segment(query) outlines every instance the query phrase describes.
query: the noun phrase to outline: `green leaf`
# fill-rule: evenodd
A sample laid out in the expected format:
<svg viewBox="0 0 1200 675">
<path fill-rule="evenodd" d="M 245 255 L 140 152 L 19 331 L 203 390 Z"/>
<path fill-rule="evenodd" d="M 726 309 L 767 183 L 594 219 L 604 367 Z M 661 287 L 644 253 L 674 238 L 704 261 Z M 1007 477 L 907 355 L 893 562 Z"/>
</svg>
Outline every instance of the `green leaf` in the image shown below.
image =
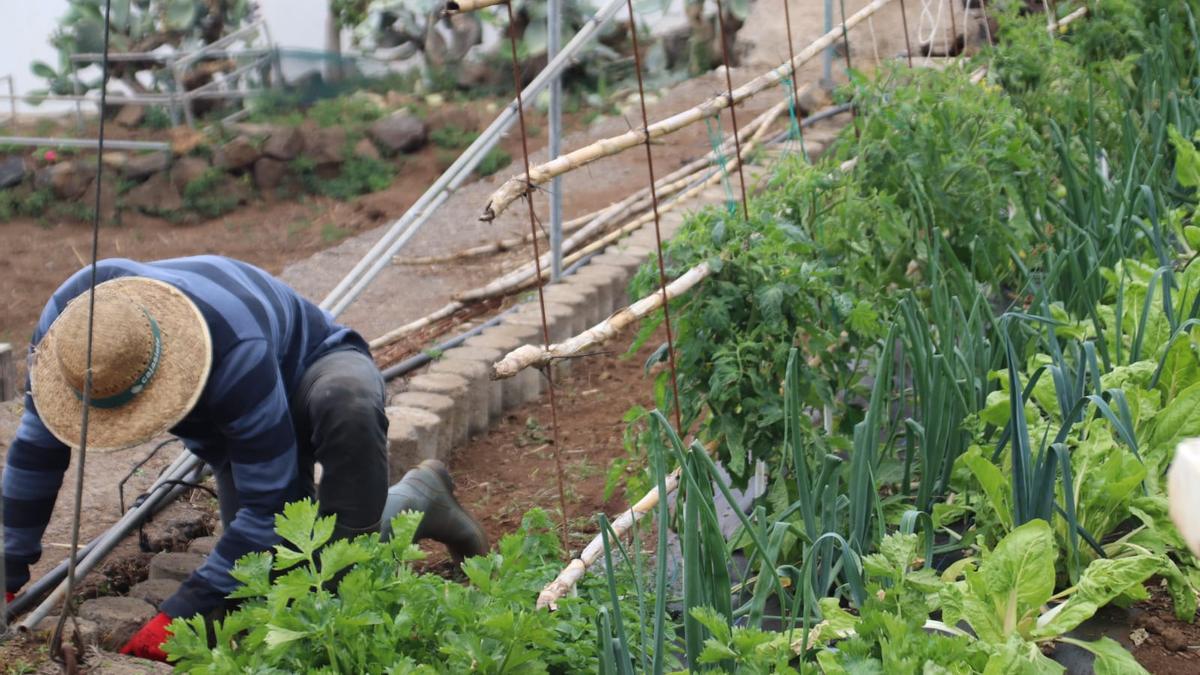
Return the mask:
<svg viewBox="0 0 1200 675">
<path fill-rule="evenodd" d="M 1095 655 L 1093 669 L 1096 675 L 1145 675 L 1147 672 L 1126 649 L 1117 642 L 1107 637 L 1103 637 L 1097 641 L 1091 642 L 1069 638 L 1061 638 L 1061 641 L 1088 650 Z"/>
<path fill-rule="evenodd" d="M 984 675 L 1008 675 L 1014 673 L 1020 673 L 1024 675 L 1055 675 L 1065 672 L 1065 668 L 1047 657 L 1041 651 L 1037 643 L 1024 641 L 1019 635 L 1010 634 L 989 659 L 984 670 Z"/>
<path fill-rule="evenodd" d="M 1016 528 L 997 544 L 996 548 L 984 558 L 978 570 L 966 570 L 962 596 L 962 614 L 982 640 L 999 644 L 1011 635 L 1024 633 L 1030 629 L 1035 613 L 1053 595 L 1055 579 L 1055 562 L 1058 552 L 1050 526 L 1039 518 Z"/>
<path fill-rule="evenodd" d="M 1162 452 L 1168 457 L 1172 455 L 1177 444 L 1183 438 L 1200 435 L 1200 381 L 1183 390 L 1154 417 L 1154 427 L 1149 439 L 1148 446 L 1152 451 L 1156 450 Z"/>
<path fill-rule="evenodd" d="M 234 590 L 229 597 L 234 598 L 249 598 L 266 596 L 270 589 L 270 574 L 272 567 L 272 557 L 270 553 L 265 552 L 249 553 L 238 560 L 230 573 L 233 578 L 239 581 L 242 585 Z"/>
<path fill-rule="evenodd" d="M 51 80 L 56 79 L 58 76 L 57 72 L 49 65 L 39 60 L 36 60 L 31 63 L 31 70 L 36 76 Z"/>
<path fill-rule="evenodd" d="M 195 0 L 166 0 L 163 17 L 164 26 L 171 31 L 184 32 L 191 29 L 196 20 L 197 14 Z"/>
<path fill-rule="evenodd" d="M 1138 585 L 1163 568 L 1160 560 L 1150 554 L 1127 558 L 1094 560 L 1084 571 L 1074 591 L 1064 603 L 1048 611 L 1039 618 L 1031 635 L 1041 638 L 1052 637 L 1067 633 L 1094 615 L 1098 609 L 1108 604 L 1130 587 Z"/>
<path fill-rule="evenodd" d="M 1175 161 L 1175 172 L 1176 178 L 1182 186 L 1193 188 L 1200 187 L 1200 155 L 1192 141 L 1182 136 L 1172 124 L 1168 129 L 1170 141 L 1176 152 Z"/>
<path fill-rule="evenodd" d="M 265 640 L 268 646 L 273 649 L 307 637 L 308 632 L 297 631 L 286 629 L 270 624 L 267 627 L 268 631 Z"/>
<path fill-rule="evenodd" d="M 961 460 L 981 486 L 986 497 L 986 502 L 995 513 L 1005 530 L 1011 530 L 1013 525 L 1010 498 L 1012 492 L 1009 480 L 994 463 L 982 456 L 982 450 L 977 446 L 973 446 L 961 456 Z M 1006 399 L 1005 410 L 1009 408 Z"/>
</svg>

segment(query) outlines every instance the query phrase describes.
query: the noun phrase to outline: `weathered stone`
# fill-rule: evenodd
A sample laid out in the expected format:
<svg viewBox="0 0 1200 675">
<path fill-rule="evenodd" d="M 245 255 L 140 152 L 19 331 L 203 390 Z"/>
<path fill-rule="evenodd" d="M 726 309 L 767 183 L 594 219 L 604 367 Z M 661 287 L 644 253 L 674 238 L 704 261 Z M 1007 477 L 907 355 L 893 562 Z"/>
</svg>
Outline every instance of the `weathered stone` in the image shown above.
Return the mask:
<svg viewBox="0 0 1200 675">
<path fill-rule="evenodd" d="M 344 130 L 340 128 L 313 128 L 307 129 L 304 133 L 304 146 L 306 156 L 319 166 L 344 162 L 344 153 L 346 142 L 346 135 Z"/>
<path fill-rule="evenodd" d="M 64 628 L 63 637 L 64 643 L 70 643 L 80 650 L 85 650 L 97 644 L 99 633 L 99 626 L 93 621 L 77 617 L 66 621 Z M 38 640 L 47 642 L 52 638 L 60 618 L 57 614 L 46 617 L 36 624 L 33 631 L 35 636 Z"/>
<path fill-rule="evenodd" d="M 90 675 L 153 675 L 174 673 L 174 669 L 171 665 L 154 661 L 112 653 L 101 653 L 96 654 L 89 660 L 87 671 Z"/>
<path fill-rule="evenodd" d="M 381 156 L 377 148 L 369 139 L 363 138 L 358 141 L 354 147 L 353 152 L 355 156 L 379 160 Z"/>
<path fill-rule="evenodd" d="M 431 413 L 438 418 L 436 425 L 437 447 L 438 458 L 443 459 L 448 457 L 455 444 L 454 412 L 455 408 L 455 401 L 450 397 L 434 393 L 409 391 L 394 395 L 388 403 L 392 406 L 417 408 Z"/>
<path fill-rule="evenodd" d="M 132 598 L 143 600 L 158 609 L 162 603 L 176 593 L 182 584 L 178 581 L 167 579 L 146 580 L 131 587 L 127 595 Z"/>
<path fill-rule="evenodd" d="M 133 128 L 141 125 L 145 117 L 146 111 L 144 106 L 140 105 L 129 104 L 122 106 L 120 111 L 116 116 L 114 120 L 118 125 L 127 128 Z"/>
<path fill-rule="evenodd" d="M 205 536 L 193 540 L 188 546 L 187 552 L 207 556 L 214 550 L 219 540 L 219 536 Z"/>
<path fill-rule="evenodd" d="M 118 187 L 115 179 L 109 174 L 105 172 L 102 181 L 91 180 L 84 192 L 79 198 L 79 202 L 90 211 L 96 207 L 96 191 L 98 185 L 100 190 L 100 217 L 102 221 L 109 222 L 115 218 L 118 199 Z"/>
<path fill-rule="evenodd" d="M 202 177 L 210 168 L 208 162 L 202 158 L 196 157 L 184 157 L 177 160 L 170 169 L 171 182 L 181 194 L 184 190 L 187 184 Z"/>
<path fill-rule="evenodd" d="M 132 180 L 138 180 L 169 169 L 171 165 L 171 154 L 164 152 L 152 152 L 136 155 L 128 159 L 122 168 L 122 176 Z"/>
<path fill-rule="evenodd" d="M 153 175 L 144 182 L 132 189 L 122 197 L 122 203 L 126 206 L 147 213 L 156 215 L 179 210 L 183 208 L 183 202 L 179 191 L 165 173 L 159 173 Z"/>
<path fill-rule="evenodd" d="M 436 414 L 423 409 L 400 406 L 389 406 L 385 411 L 389 421 L 388 444 L 389 483 L 398 482 L 408 470 L 416 466 L 421 460 L 438 458 L 439 435 L 438 430 L 441 420 Z"/>
<path fill-rule="evenodd" d="M 63 199 L 77 199 L 86 191 L 91 182 L 95 172 L 95 166 L 89 167 L 69 161 L 51 165 L 39 170 L 35 176 L 35 186 L 39 189 L 51 189 L 55 195 Z"/>
<path fill-rule="evenodd" d="M 145 543 L 149 551 L 171 551 L 180 549 L 193 539 L 211 534 L 213 517 L 203 510 L 183 504 L 163 515 L 152 520 L 144 526 Z"/>
<path fill-rule="evenodd" d="M 149 567 L 149 578 L 153 580 L 162 579 L 175 580 L 181 582 L 186 580 L 204 561 L 204 556 L 193 553 L 169 552 L 156 554 L 151 560 Z"/>
<path fill-rule="evenodd" d="M 19 156 L 9 156 L 0 161 L 0 189 L 18 185 L 23 181 L 28 172 L 23 158 Z"/>
<path fill-rule="evenodd" d="M 291 160 L 298 156 L 304 149 L 305 139 L 300 130 L 294 127 L 280 127 L 272 131 L 263 146 L 262 152 L 265 156 L 280 160 Z"/>
<path fill-rule="evenodd" d="M 143 600 L 127 597 L 102 597 L 88 600 L 82 603 L 77 611 L 79 616 L 95 623 L 99 629 L 98 640 L 99 644 L 108 650 L 118 650 L 132 638 L 142 626 L 157 614 L 157 610 L 151 605 Z"/>
<path fill-rule="evenodd" d="M 173 127 L 168 133 L 170 138 L 171 148 L 174 155 L 179 156 L 188 155 L 198 147 L 207 143 L 207 137 L 204 133 L 186 126 Z"/>
<path fill-rule="evenodd" d="M 253 175 L 255 184 L 259 190 L 265 191 L 277 188 L 283 181 L 287 171 L 287 163 L 282 161 L 268 157 L 262 157 L 254 163 Z"/>
<path fill-rule="evenodd" d="M 398 112 L 376 121 L 368 128 L 368 133 L 378 146 L 387 153 L 410 152 L 415 151 L 424 145 L 427 139 L 427 129 L 425 124 L 422 120 L 407 112 Z"/>
<path fill-rule="evenodd" d="M 239 136 L 220 147 L 214 155 L 214 166 L 226 170 L 241 170 L 251 165 L 262 155 L 251 139 L 244 136 Z"/>
</svg>

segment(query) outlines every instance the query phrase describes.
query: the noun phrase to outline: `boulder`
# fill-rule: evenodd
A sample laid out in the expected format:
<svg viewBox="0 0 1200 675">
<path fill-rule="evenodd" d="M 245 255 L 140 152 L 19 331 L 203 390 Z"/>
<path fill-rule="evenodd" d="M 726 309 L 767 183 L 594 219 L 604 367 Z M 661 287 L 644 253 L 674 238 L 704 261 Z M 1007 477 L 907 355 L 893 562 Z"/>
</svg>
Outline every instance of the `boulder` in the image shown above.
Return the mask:
<svg viewBox="0 0 1200 675">
<path fill-rule="evenodd" d="M 340 128 L 318 128 L 312 127 L 303 132 L 305 153 L 317 166 L 338 164 L 344 161 L 344 153 L 346 142 L 346 135 L 344 130 Z"/>
<path fill-rule="evenodd" d="M 95 173 L 95 167 L 69 161 L 51 165 L 39 170 L 35 176 L 35 188 L 40 189 L 51 189 L 57 197 L 64 199 L 76 199 L 83 195 L 89 186 Z"/>
<path fill-rule="evenodd" d="M 269 157 L 262 157 L 255 161 L 253 171 L 254 183 L 260 191 L 266 191 L 273 190 L 283 183 L 287 170 L 287 163 L 283 161 Z"/>
<path fill-rule="evenodd" d="M 213 517 L 207 512 L 184 503 L 177 506 L 146 524 L 143 529 L 145 551 L 169 551 L 183 549 L 192 539 L 211 534 Z"/>
<path fill-rule="evenodd" d="M 131 639 L 143 625 L 156 616 L 157 610 L 150 604 L 140 599 L 127 597 L 101 597 L 84 601 L 79 607 L 77 616 L 95 623 L 99 628 L 98 643 L 105 648 L 114 651 L 118 650 Z"/>
<path fill-rule="evenodd" d="M 354 147 L 353 152 L 354 156 L 379 160 L 381 156 L 378 150 L 370 140 L 363 138 L 358 141 Z"/>
<path fill-rule="evenodd" d="M 204 556 L 192 553 L 182 553 L 166 552 L 155 555 L 151 560 L 149 568 L 149 579 L 154 580 L 166 579 L 184 582 L 204 561 Z"/>
<path fill-rule="evenodd" d="M 104 166 L 108 169 L 113 169 L 119 171 L 123 171 L 130 159 L 129 154 L 122 152 L 108 152 L 106 151 L 102 159 Z"/>
<path fill-rule="evenodd" d="M 147 177 L 155 173 L 166 171 L 171 165 L 171 155 L 166 152 L 152 152 L 135 155 L 127 160 L 122 168 L 122 175 L 126 178 L 133 180 L 139 180 Z"/>
<path fill-rule="evenodd" d="M 24 179 L 28 172 L 23 158 L 19 156 L 9 156 L 0 161 L 0 189 L 11 187 L 20 184 Z"/>
<path fill-rule="evenodd" d="M 412 114 L 401 111 L 376 121 L 368 128 L 368 133 L 378 146 L 387 153 L 412 152 L 420 148 L 427 142 L 427 128 L 424 122 Z"/>
<path fill-rule="evenodd" d="M 207 143 L 207 137 L 203 132 L 185 126 L 173 127 L 169 132 L 171 146 L 173 154 L 177 156 L 181 156 L 189 154 L 198 147 Z"/>
<path fill-rule="evenodd" d="M 214 156 L 214 166 L 226 170 L 239 170 L 251 166 L 262 154 L 251 139 L 245 136 L 239 136 L 218 148 Z"/>
<path fill-rule="evenodd" d="M 125 206 L 150 214 L 159 215 L 182 209 L 183 204 L 180 192 L 168 177 L 166 173 L 157 173 L 124 195 L 122 201 Z"/>
<path fill-rule="evenodd" d="M 279 127 L 272 131 L 263 146 L 262 151 L 263 155 L 278 160 L 291 160 L 297 157 L 304 149 L 305 138 L 300 130 L 294 127 Z"/>
<path fill-rule="evenodd" d="M 213 535 L 198 538 L 189 543 L 188 552 L 206 556 L 214 550 L 221 537 Z"/>
<path fill-rule="evenodd" d="M 79 201 L 88 211 L 89 217 L 96 204 L 96 193 L 97 185 L 100 185 L 100 217 L 102 222 L 111 222 L 115 220 L 118 200 L 118 187 L 115 178 L 109 173 L 105 173 L 101 181 L 91 180 Z"/>
<path fill-rule="evenodd" d="M 175 594 L 182 585 L 179 581 L 165 579 L 143 581 L 131 587 L 127 595 L 132 598 L 143 600 L 158 609 L 162 603 Z"/>
<path fill-rule="evenodd" d="M 132 128 L 140 126 L 144 120 L 146 112 L 144 106 L 140 105 L 128 104 L 130 105 L 124 105 L 116 116 L 114 120 L 119 126 L 127 128 Z"/>
<path fill-rule="evenodd" d="M 171 168 L 170 174 L 171 182 L 179 193 L 182 193 L 187 184 L 201 177 L 209 170 L 210 166 L 206 160 L 198 157 L 183 157 L 176 161 Z"/>
</svg>

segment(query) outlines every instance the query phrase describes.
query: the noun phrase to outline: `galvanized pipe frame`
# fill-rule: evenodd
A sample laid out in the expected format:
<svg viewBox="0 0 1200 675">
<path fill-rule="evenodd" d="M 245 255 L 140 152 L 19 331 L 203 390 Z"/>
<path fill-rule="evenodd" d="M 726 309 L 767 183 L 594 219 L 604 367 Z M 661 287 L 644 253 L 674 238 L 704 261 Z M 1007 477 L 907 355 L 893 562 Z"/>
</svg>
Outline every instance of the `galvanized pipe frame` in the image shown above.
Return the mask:
<svg viewBox="0 0 1200 675">
<path fill-rule="evenodd" d="M 392 223 L 380 239 L 327 295 L 319 305 L 336 317 L 348 307 L 390 262 L 391 258 L 408 242 L 432 215 L 465 181 L 483 158 L 499 141 L 502 135 L 518 119 L 515 99 L 501 113 L 432 185 L 414 203 L 400 218 Z M 523 97 L 533 99 L 574 60 L 575 56 L 594 36 L 597 31 L 611 20 L 623 5 L 623 0 L 609 0 L 608 4 L 600 8 L 524 90 Z"/>
</svg>

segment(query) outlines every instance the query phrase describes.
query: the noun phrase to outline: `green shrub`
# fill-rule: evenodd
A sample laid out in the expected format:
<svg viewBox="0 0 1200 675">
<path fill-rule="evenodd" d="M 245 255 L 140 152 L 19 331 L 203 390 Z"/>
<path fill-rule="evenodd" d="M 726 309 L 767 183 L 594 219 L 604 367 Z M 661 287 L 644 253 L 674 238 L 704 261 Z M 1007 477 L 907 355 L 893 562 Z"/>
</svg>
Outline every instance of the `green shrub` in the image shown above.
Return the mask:
<svg viewBox="0 0 1200 675">
<path fill-rule="evenodd" d="M 185 185 L 182 196 L 185 209 L 195 212 L 207 218 L 213 218 L 234 210 L 238 205 L 238 199 L 227 190 L 222 188 L 227 178 L 226 174 L 216 168 L 210 168 L 203 174 Z"/>
<path fill-rule="evenodd" d="M 385 111 L 367 98 L 351 96 L 320 100 L 313 104 L 306 115 L 322 127 L 330 127 L 337 126 L 346 127 L 361 126 L 374 121 L 384 116 Z"/>
<path fill-rule="evenodd" d="M 440 148 L 453 149 L 464 148 L 468 146 L 479 136 L 478 132 L 460 127 L 456 125 L 447 125 L 433 130 L 430 134 L 430 139 L 432 143 Z"/>
<path fill-rule="evenodd" d="M 390 185 L 395 176 L 395 170 L 392 165 L 384 161 L 367 157 L 355 156 L 347 160 L 341 167 L 339 175 L 331 180 L 317 181 L 318 190 L 322 194 L 341 200 L 346 200 L 359 195 L 382 190 Z"/>
<path fill-rule="evenodd" d="M 507 152 L 499 148 L 493 148 L 480 162 L 475 171 L 479 176 L 484 177 L 489 176 L 508 166 L 512 161 L 512 156 Z"/>
<path fill-rule="evenodd" d="M 170 114 L 164 109 L 157 107 L 147 107 L 142 125 L 146 128 L 156 130 L 170 129 L 173 125 Z"/>
</svg>

